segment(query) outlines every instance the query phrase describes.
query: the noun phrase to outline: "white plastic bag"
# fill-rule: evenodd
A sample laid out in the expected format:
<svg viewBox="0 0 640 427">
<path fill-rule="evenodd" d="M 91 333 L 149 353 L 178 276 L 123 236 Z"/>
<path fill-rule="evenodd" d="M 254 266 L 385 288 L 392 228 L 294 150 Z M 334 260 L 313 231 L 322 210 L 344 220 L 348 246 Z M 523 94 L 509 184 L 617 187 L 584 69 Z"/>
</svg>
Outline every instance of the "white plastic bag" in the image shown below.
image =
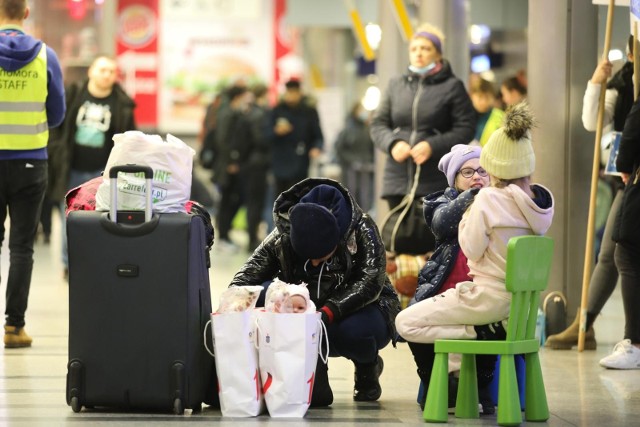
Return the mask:
<svg viewBox="0 0 640 427">
<path fill-rule="evenodd" d="M 323 337 L 327 340 L 320 317 L 320 313 L 277 313 L 262 311 L 256 311 L 258 329 L 259 357 L 260 374 L 262 381 L 262 388 L 268 411 L 271 417 L 303 417 L 307 411 L 311 402 L 312 393 L 315 377 L 315 368 Z"/>
<path fill-rule="evenodd" d="M 114 146 L 111 151 L 103 176 L 103 181 L 99 187 L 96 196 L 96 210 L 110 210 L 110 192 L 109 171 L 111 167 L 117 165 L 134 164 L 152 167 L 154 173 L 152 189 L 153 212 L 185 212 L 185 204 L 190 198 L 194 150 L 181 140 L 169 134 L 165 142 L 159 135 L 150 135 L 137 131 L 128 131 L 121 134 L 117 134 L 113 136 Z M 144 177 L 139 174 L 121 174 L 118 181 L 118 210 L 144 210 L 145 202 L 145 192 Z"/>
<path fill-rule="evenodd" d="M 215 362 L 218 381 L 218 389 L 221 412 L 224 417 L 249 417 L 256 416 L 264 411 L 264 401 L 258 367 L 258 351 L 255 345 L 255 310 L 246 310 L 246 311 L 222 313 L 211 313 L 211 320 Z"/>
</svg>

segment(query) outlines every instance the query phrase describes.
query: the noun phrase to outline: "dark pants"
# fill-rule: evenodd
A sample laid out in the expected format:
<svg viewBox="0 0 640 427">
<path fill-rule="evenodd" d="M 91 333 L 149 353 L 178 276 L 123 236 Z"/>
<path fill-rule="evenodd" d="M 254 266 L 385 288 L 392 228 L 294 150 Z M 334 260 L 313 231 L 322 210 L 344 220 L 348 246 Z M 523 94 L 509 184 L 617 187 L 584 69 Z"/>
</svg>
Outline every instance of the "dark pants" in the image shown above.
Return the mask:
<svg viewBox="0 0 640 427">
<path fill-rule="evenodd" d="M 391 340 L 391 336 L 387 327 L 385 317 L 374 302 L 344 318 L 334 323 L 327 325 L 330 353 L 330 357 L 344 357 L 358 364 L 369 364 L 375 362 L 379 351 L 385 347 Z"/>
<path fill-rule="evenodd" d="M 57 209 L 60 204 L 51 200 L 45 195 L 42 205 L 40 220 L 42 227 L 43 234 L 50 237 L 52 229 L 52 213 L 54 208 Z"/>
<path fill-rule="evenodd" d="M 4 239 L 5 230 L 4 223 L 8 212 L 10 217 L 9 248 L 9 265 L 6 295 L 6 324 L 9 326 L 24 327 L 33 266 L 33 245 L 40 217 L 40 211 L 47 185 L 47 160 L 0 160 L 0 247 Z"/>
<path fill-rule="evenodd" d="M 267 180 L 267 171 L 266 166 L 255 165 L 248 168 L 246 172 L 246 188 L 245 192 L 247 216 L 247 231 L 250 246 L 255 246 L 259 243 L 257 234 L 259 226 L 262 220 L 268 185 Z"/>
<path fill-rule="evenodd" d="M 598 255 L 597 262 L 594 268 L 590 281 L 587 309 L 591 321 L 595 320 L 595 317 L 600 314 L 603 307 L 615 289 L 618 279 L 618 271 L 615 264 L 614 257 L 616 243 L 612 240 L 613 230 L 615 226 L 615 221 L 622 202 L 623 191 L 619 189 L 616 193 L 609 212 L 605 226 Z"/>
<path fill-rule="evenodd" d="M 228 176 L 228 182 L 226 186 L 220 190 L 221 194 L 220 204 L 217 217 L 218 234 L 217 238 L 224 240 L 229 240 L 229 233 L 232 227 L 232 222 L 243 202 L 243 187 L 240 174 L 233 174 Z"/>
<path fill-rule="evenodd" d="M 617 243 L 615 250 L 615 262 L 621 281 L 621 287 L 625 317 L 625 329 L 624 338 L 629 340 L 634 344 L 640 344 L 640 311 L 638 307 L 640 303 L 640 248 L 624 245 Z"/>
</svg>

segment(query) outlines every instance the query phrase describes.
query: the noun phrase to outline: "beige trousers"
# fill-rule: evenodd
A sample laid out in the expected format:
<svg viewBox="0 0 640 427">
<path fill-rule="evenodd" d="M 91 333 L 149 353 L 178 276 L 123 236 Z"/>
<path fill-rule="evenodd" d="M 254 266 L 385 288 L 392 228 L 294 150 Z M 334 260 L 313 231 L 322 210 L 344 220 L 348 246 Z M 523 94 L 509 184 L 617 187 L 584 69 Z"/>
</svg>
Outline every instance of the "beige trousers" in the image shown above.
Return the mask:
<svg viewBox="0 0 640 427">
<path fill-rule="evenodd" d="M 477 336 L 473 325 L 481 325 L 499 321 L 508 318 L 511 299 L 511 295 L 506 289 L 502 291 L 490 286 L 485 286 L 469 282 L 457 283 L 456 288 L 450 289 L 441 294 L 415 304 L 401 311 L 397 316 L 395 322 L 398 333 L 409 342 L 424 343 L 432 343 L 437 339 L 475 339 Z"/>
</svg>

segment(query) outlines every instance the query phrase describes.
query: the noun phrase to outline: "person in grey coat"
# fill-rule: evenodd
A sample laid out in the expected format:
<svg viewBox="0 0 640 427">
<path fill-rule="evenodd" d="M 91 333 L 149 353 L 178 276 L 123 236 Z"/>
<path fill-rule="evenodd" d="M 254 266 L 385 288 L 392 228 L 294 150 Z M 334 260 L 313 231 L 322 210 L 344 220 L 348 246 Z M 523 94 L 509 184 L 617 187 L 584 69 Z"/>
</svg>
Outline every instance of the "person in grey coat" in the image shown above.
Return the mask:
<svg viewBox="0 0 640 427">
<path fill-rule="evenodd" d="M 415 200 L 448 186 L 445 177 L 437 168 L 439 160 L 456 144 L 468 144 L 475 136 L 476 116 L 473 106 L 462 81 L 455 77 L 448 62 L 442 58 L 443 33 L 435 27 L 425 24 L 418 29 L 409 43 L 409 54 L 410 64 L 407 72 L 390 80 L 385 94 L 371 124 L 371 135 L 376 147 L 388 156 L 385 162 L 382 195 L 391 209 L 399 204 L 403 197 L 410 191 L 417 165 L 422 165 Z"/>
</svg>

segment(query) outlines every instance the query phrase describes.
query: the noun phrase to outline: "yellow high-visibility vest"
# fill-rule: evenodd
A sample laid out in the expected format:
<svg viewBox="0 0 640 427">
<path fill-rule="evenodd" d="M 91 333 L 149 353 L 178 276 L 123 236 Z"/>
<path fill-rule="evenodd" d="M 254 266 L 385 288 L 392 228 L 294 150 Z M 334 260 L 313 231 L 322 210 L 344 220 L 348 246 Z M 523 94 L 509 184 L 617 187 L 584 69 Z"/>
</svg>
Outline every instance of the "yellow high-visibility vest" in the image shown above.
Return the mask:
<svg viewBox="0 0 640 427">
<path fill-rule="evenodd" d="M 30 63 L 24 67 L 15 71 L 8 71 L 0 67 L 0 150 L 31 150 L 46 147 L 49 133 L 46 113 L 47 83 L 47 63 L 46 46 L 43 42 L 39 55 Z"/>
</svg>

